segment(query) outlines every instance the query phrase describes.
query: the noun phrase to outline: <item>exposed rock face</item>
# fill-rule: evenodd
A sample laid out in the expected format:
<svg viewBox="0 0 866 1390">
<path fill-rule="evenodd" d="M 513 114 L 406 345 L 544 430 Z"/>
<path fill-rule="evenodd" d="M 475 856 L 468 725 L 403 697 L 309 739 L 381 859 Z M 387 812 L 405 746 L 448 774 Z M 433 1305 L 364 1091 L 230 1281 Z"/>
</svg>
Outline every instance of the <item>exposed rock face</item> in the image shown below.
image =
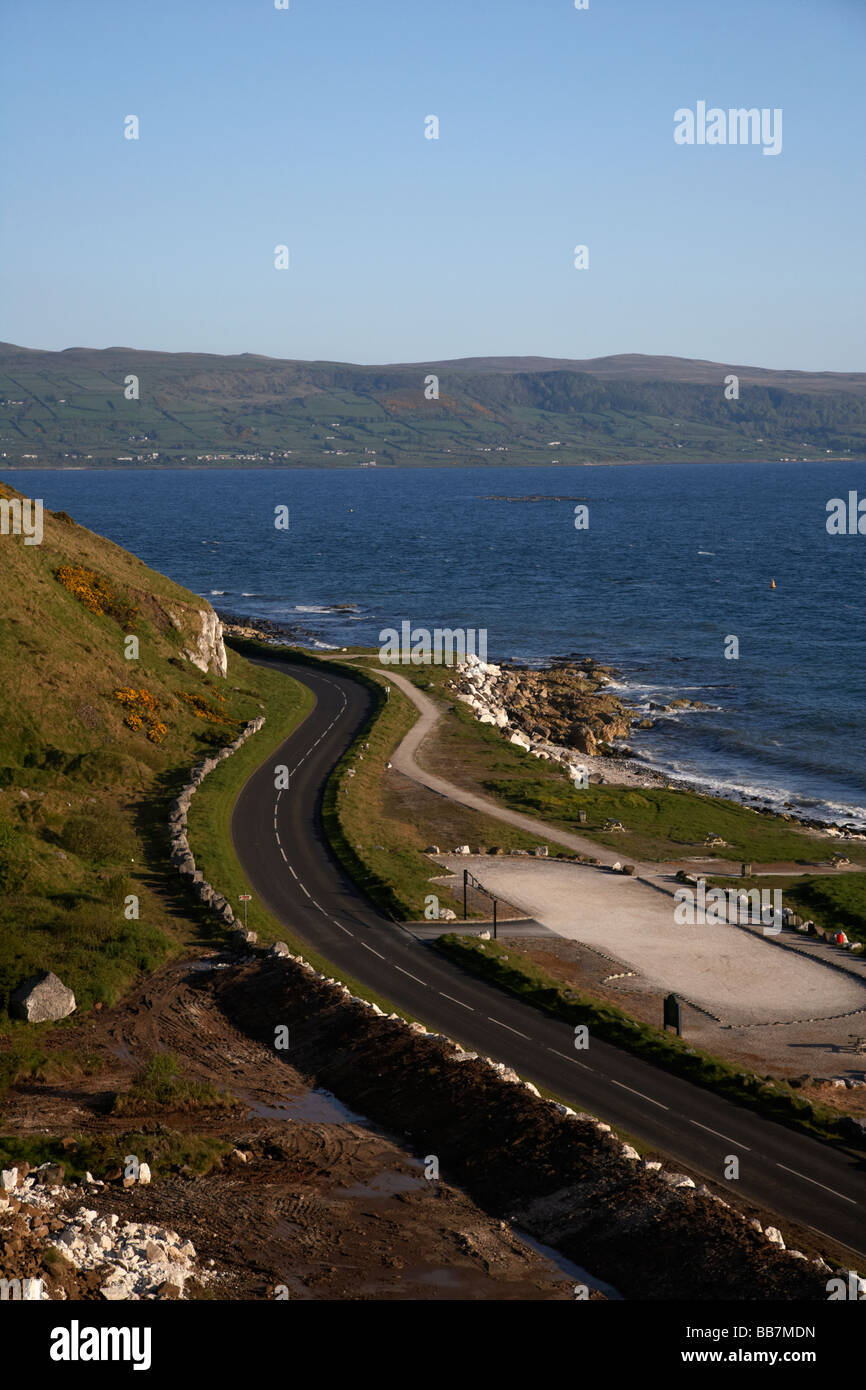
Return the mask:
<svg viewBox="0 0 866 1390">
<path fill-rule="evenodd" d="M 10 1000 L 10 1013 L 14 1016 L 33 1023 L 59 1020 L 71 1014 L 77 1008 L 74 994 L 54 973 L 45 971 L 29 979 L 12 994 Z"/>
<path fill-rule="evenodd" d="M 213 609 L 209 607 L 199 611 L 201 626 L 197 639 L 194 644 L 184 648 L 182 655 L 203 672 L 210 671 L 223 677 L 227 675 L 227 657 L 222 634 L 222 625 Z"/>
<path fill-rule="evenodd" d="M 208 603 L 201 608 L 181 607 L 177 605 L 167 606 L 165 610 L 172 625 L 186 637 L 186 644 L 180 654 L 200 670 L 225 677 L 227 673 L 227 655 L 223 640 L 223 627 L 216 613 Z"/>
</svg>

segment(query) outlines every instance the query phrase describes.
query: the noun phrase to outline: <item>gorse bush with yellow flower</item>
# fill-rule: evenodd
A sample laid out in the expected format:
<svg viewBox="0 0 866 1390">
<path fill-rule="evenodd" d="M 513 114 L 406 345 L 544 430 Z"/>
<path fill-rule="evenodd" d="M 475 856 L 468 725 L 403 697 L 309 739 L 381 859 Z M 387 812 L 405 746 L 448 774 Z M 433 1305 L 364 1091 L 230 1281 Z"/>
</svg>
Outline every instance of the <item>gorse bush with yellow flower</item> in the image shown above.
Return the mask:
<svg viewBox="0 0 866 1390">
<path fill-rule="evenodd" d="M 178 696 L 193 708 L 195 716 L 213 723 L 231 726 L 237 725 L 239 721 L 230 718 L 217 709 L 202 696 L 195 693 L 181 691 Z M 217 693 L 215 699 L 225 704 L 225 697 Z"/>
<path fill-rule="evenodd" d="M 147 738 L 153 743 L 158 744 L 162 742 L 167 732 L 167 725 L 158 718 L 159 702 L 148 690 L 124 687 L 114 691 L 114 698 L 126 707 L 128 711 L 123 721 L 132 731 L 140 732 L 147 725 Z"/>
<path fill-rule="evenodd" d="M 139 610 L 123 602 L 113 594 L 106 580 L 95 571 L 72 565 L 64 565 L 55 572 L 55 578 L 80 602 L 92 613 L 111 617 L 129 630 L 133 627 Z"/>
</svg>

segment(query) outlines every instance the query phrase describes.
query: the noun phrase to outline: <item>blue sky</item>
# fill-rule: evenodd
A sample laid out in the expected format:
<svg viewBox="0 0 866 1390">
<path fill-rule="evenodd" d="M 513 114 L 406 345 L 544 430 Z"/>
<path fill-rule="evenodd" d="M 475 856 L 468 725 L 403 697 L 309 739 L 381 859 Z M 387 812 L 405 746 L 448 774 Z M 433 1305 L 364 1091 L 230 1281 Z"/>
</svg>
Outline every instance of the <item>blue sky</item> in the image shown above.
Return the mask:
<svg viewBox="0 0 866 1390">
<path fill-rule="evenodd" d="M 866 370 L 863 145 L 866 0 L 595 0 L 582 12 L 569 0 L 291 0 L 288 12 L 265 0 L 75 0 L 6 0 L 0 66 L 2 225 L 0 232 L 0 338 L 33 347 L 112 346 L 379 362 L 513 354 L 589 357 L 619 352 L 661 353 L 783 368 Z M 783 148 L 775 158 L 752 146 L 676 146 L 673 112 L 701 101 L 711 106 L 783 109 Z M 132 113 L 140 119 L 140 140 L 125 140 L 122 123 Z M 589 245 L 589 270 L 574 270 L 573 247 Z M 290 247 L 290 270 L 274 270 L 275 245 Z M 425 116 L 439 117 L 439 140 L 424 139 Z"/>
</svg>

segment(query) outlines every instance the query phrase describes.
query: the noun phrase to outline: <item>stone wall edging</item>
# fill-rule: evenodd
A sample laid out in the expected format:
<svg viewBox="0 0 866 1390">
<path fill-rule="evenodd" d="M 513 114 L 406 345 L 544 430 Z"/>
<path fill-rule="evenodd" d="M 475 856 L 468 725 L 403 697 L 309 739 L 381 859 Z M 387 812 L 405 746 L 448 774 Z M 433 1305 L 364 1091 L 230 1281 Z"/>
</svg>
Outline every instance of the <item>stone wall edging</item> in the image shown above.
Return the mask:
<svg viewBox="0 0 866 1390">
<path fill-rule="evenodd" d="M 191 798 L 206 776 L 223 761 L 239 750 L 248 739 L 262 728 L 265 722 L 264 716 L 258 716 L 245 724 L 241 732 L 235 739 L 212 756 L 205 758 L 192 768 L 189 780 L 170 804 L 168 826 L 170 845 L 170 861 L 180 875 L 187 879 L 194 894 L 227 928 L 235 927 L 246 944 L 254 944 L 257 939 L 256 933 L 236 926 L 234 914 L 228 900 L 209 884 L 198 869 L 189 844 L 187 829 L 187 816 Z"/>
</svg>

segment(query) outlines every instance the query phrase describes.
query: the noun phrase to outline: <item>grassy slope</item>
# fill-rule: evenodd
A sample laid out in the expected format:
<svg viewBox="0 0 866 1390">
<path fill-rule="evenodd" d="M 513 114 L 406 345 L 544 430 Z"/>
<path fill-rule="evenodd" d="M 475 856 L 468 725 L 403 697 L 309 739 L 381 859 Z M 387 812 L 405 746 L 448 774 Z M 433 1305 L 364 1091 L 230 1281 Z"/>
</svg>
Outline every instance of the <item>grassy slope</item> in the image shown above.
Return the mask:
<svg viewBox="0 0 866 1390">
<path fill-rule="evenodd" d="M 576 791 L 561 770 L 504 741 L 490 726 L 481 725 L 459 703 L 443 727 L 436 749 L 428 757 L 425 764 L 446 776 L 445 768 L 462 768 L 462 784 L 473 786 L 518 811 L 533 815 L 565 830 L 586 836 L 633 859 L 660 861 L 704 854 L 703 840 L 708 833 L 719 834 L 729 846 L 719 852 L 724 858 L 759 862 L 828 860 L 840 845 L 836 839 L 808 834 L 780 816 L 759 814 L 735 803 L 686 791 L 591 785 Z M 621 820 L 626 832 L 607 833 L 602 829 L 607 818 Z M 858 845 L 847 850 L 852 857 L 862 855 L 866 863 L 866 848 Z M 579 810 L 587 812 L 586 824 L 578 822 Z"/>
<path fill-rule="evenodd" d="M 0 1080 L 38 1059 L 39 1029 L 7 1018 L 8 996 L 27 976 L 49 968 L 74 990 L 79 1009 L 115 1001 L 139 972 L 151 970 L 201 936 L 205 915 L 186 902 L 168 865 L 164 809 L 191 766 L 212 746 L 230 741 L 239 723 L 259 713 L 270 690 L 258 669 L 234 656 L 228 679 L 203 674 L 179 654 L 194 629 L 192 613 L 206 605 L 117 546 L 60 517 L 45 513 L 43 544 L 25 547 L 22 537 L 1 536 L 3 605 L 0 623 L 0 941 Z M 123 642 L 129 625 L 90 611 L 58 582 L 54 571 L 68 563 L 99 572 L 117 600 L 140 609 L 133 628 L 140 642 L 139 660 L 126 661 Z M 126 710 L 113 695 L 124 686 L 147 689 L 158 702 L 167 733 L 158 745 L 123 723 Z M 203 697 L 221 722 L 198 718 L 181 693 Z M 125 899 L 132 893 L 139 898 L 139 919 L 125 916 Z M 292 697 L 288 692 L 275 721 L 287 716 Z"/>
<path fill-rule="evenodd" d="M 866 942 L 866 873 L 851 873 L 834 878 L 811 876 L 787 889 L 785 901 L 803 916 L 814 920 L 817 926 L 826 929 L 842 929 L 851 940 Z"/>
</svg>

